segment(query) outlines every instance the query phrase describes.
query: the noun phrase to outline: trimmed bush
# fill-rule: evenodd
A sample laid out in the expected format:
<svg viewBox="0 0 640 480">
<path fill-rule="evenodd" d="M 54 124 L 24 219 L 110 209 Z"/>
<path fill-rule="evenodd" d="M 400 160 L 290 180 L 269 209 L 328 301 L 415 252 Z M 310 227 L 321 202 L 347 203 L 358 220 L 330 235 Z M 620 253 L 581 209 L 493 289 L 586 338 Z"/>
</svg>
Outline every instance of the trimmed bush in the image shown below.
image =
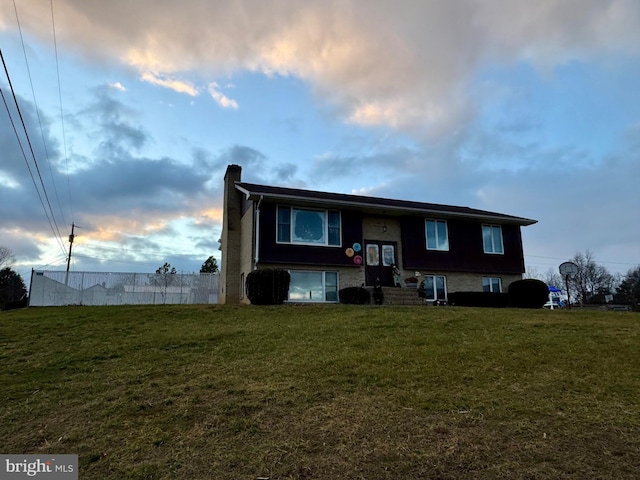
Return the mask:
<svg viewBox="0 0 640 480">
<path fill-rule="evenodd" d="M 368 290 L 362 287 L 347 287 L 339 290 L 339 299 L 340 303 L 347 304 L 357 304 L 362 305 L 370 303 L 370 294 Z"/>
<path fill-rule="evenodd" d="M 542 308 L 545 303 L 549 300 L 549 292 L 548 285 L 543 281 L 535 279 L 525 279 L 512 282 L 509 286 L 509 298 L 511 307 L 520 308 L 528 308 L 535 309 Z"/>
<path fill-rule="evenodd" d="M 455 292 L 449 293 L 448 298 L 449 305 L 456 306 L 483 307 L 504 308 L 509 305 L 509 293 L 489 292 L 480 292 L 474 291 L 468 292 L 462 291 L 464 292 Z"/>
<path fill-rule="evenodd" d="M 281 304 L 288 298 L 288 294 L 290 282 L 290 275 L 288 271 L 280 269 L 273 269 L 268 268 L 251 271 L 247 276 L 246 281 L 246 288 L 247 296 L 252 304 L 257 305 L 272 305 Z"/>
</svg>

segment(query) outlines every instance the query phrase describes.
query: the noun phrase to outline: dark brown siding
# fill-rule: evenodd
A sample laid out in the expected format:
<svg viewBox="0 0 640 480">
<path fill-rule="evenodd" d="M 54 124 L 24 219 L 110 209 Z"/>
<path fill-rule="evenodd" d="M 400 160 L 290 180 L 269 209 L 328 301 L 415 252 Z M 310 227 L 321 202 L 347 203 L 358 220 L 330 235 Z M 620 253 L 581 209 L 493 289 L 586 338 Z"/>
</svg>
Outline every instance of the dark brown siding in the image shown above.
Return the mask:
<svg viewBox="0 0 640 480">
<path fill-rule="evenodd" d="M 485 254 L 483 250 L 482 231 L 482 222 L 466 220 L 447 220 L 449 243 L 449 252 L 426 250 L 425 217 L 408 217 L 401 217 L 402 257 L 403 268 L 408 270 L 479 273 L 488 274 L 518 274 L 524 272 L 524 264 L 520 226 L 508 224 L 502 226 L 504 254 Z M 280 244 L 276 243 L 276 203 L 266 203 L 261 204 L 260 221 L 260 242 L 259 261 L 267 263 L 273 263 L 327 266 L 356 266 L 351 258 L 345 255 L 345 249 L 356 243 L 362 243 L 362 228 L 363 214 L 357 211 L 345 210 L 341 211 L 342 237 L 342 245 L 338 247 Z"/>
<path fill-rule="evenodd" d="M 520 227 L 516 225 L 502 225 L 504 254 L 485 254 L 483 250 L 482 229 L 482 222 L 458 220 L 447 220 L 449 244 L 449 251 L 426 250 L 425 219 L 420 217 L 404 217 L 401 221 L 401 228 L 403 243 L 403 267 L 407 269 L 439 271 L 515 274 L 524 272 L 524 261 L 522 253 L 522 243 Z"/>
<path fill-rule="evenodd" d="M 299 264 L 312 265 L 341 266 L 357 266 L 352 259 L 345 254 L 345 249 L 362 240 L 362 216 L 359 212 L 347 211 L 341 211 L 341 226 L 342 245 L 338 247 L 280 244 L 276 243 L 276 203 L 265 203 L 261 206 L 260 217 L 260 242 L 259 261 L 267 263 Z"/>
</svg>

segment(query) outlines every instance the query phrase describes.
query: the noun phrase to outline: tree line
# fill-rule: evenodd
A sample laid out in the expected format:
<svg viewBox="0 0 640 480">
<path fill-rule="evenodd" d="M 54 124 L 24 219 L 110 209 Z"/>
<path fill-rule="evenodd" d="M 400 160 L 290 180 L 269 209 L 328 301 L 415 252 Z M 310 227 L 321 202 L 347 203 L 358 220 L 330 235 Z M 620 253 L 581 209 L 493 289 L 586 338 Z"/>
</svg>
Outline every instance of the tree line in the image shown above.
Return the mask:
<svg viewBox="0 0 640 480">
<path fill-rule="evenodd" d="M 569 278 L 570 302 L 582 305 L 602 304 L 607 303 L 607 299 L 612 299 L 613 303 L 629 305 L 636 311 L 640 305 L 640 265 L 632 268 L 624 275 L 610 273 L 606 267 L 597 263 L 593 253 L 587 250 L 585 253 L 577 252 L 570 261 L 578 267 L 578 272 Z M 551 269 L 544 274 L 540 274 L 534 270 L 527 273 L 526 277 L 539 279 L 550 285 L 555 286 L 562 289 L 566 295 L 565 280 L 557 270 Z"/>
</svg>

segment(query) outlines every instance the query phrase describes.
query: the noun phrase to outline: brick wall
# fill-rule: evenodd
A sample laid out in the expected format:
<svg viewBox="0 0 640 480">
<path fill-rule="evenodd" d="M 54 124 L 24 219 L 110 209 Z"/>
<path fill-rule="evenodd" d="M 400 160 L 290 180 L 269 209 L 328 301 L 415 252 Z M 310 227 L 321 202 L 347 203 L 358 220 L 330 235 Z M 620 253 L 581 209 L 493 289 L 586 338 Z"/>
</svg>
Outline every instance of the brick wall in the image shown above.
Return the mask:
<svg viewBox="0 0 640 480">
<path fill-rule="evenodd" d="M 235 185 L 241 178 L 241 167 L 237 165 L 229 165 L 224 178 L 223 217 L 223 223 L 221 239 L 221 260 L 219 292 L 219 303 L 238 303 L 240 295 L 239 283 L 240 273 L 241 227 L 241 219 L 242 197 L 240 192 L 236 190 Z"/>
</svg>

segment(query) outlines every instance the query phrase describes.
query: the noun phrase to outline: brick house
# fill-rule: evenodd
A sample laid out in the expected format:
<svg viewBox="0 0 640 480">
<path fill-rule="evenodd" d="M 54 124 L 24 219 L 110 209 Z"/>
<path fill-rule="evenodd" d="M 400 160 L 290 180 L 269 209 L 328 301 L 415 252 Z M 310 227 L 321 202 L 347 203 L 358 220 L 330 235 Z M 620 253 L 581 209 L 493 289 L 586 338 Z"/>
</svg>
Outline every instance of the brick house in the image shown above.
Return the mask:
<svg viewBox="0 0 640 480">
<path fill-rule="evenodd" d="M 259 185 L 241 182 L 241 166 L 229 165 L 225 174 L 223 223 L 221 247 L 220 303 L 248 303 L 244 290 L 246 275 L 254 269 L 271 267 L 286 269 L 292 274 L 288 300 L 298 302 L 334 302 L 338 300 L 338 290 L 348 286 L 373 286 L 378 278 L 383 286 L 394 286 L 393 264 L 399 269 L 403 288 L 405 279 L 419 274 L 425 284 L 428 300 L 446 300 L 450 291 L 506 291 L 510 283 L 523 277 L 524 267 L 521 227 L 535 224 L 535 220 L 463 207 Z"/>
</svg>

